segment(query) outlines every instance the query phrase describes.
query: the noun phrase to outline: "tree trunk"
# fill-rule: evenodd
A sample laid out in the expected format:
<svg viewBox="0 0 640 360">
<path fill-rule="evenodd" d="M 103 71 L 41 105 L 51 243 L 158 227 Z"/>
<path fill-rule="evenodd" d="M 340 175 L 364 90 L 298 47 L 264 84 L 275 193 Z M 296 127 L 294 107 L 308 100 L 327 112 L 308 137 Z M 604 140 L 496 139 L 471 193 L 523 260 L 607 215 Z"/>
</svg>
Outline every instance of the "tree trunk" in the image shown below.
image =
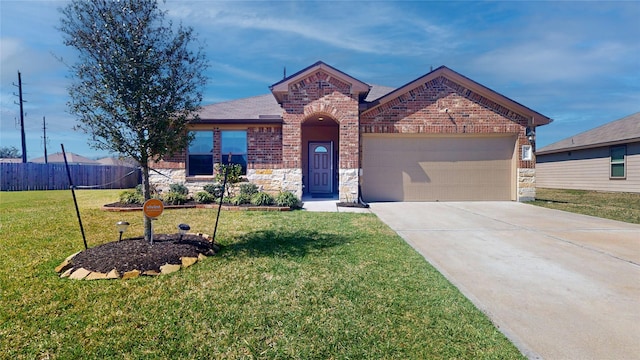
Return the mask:
<svg viewBox="0 0 640 360">
<path fill-rule="evenodd" d="M 151 194 L 149 178 L 149 168 L 148 163 L 141 164 L 142 172 L 142 188 L 143 194 L 145 201 L 151 199 Z M 144 215 L 144 237 L 146 241 L 151 241 L 151 234 L 152 228 L 151 219 Z"/>
</svg>

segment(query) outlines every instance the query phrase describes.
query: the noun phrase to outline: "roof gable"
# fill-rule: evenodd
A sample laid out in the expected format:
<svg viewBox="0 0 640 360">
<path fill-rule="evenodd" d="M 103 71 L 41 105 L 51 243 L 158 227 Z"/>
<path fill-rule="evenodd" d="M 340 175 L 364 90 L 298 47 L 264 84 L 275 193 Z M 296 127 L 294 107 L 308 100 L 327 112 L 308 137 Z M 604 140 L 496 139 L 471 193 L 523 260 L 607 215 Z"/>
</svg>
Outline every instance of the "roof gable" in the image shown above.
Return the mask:
<svg viewBox="0 0 640 360">
<path fill-rule="evenodd" d="M 490 107 L 506 116 L 511 112 L 515 113 L 523 117 L 531 120 L 533 126 L 539 126 L 549 124 L 553 120 L 476 82 L 444 66 L 442 66 L 392 91 L 368 104 L 364 112 L 377 108 L 397 99 L 402 96 L 417 88 L 440 78 L 444 79 L 443 83 L 472 101 L 482 104 L 483 106 Z"/>
<path fill-rule="evenodd" d="M 547 154 L 571 150 L 576 150 L 594 147 L 605 146 L 628 142 L 640 141 L 640 112 L 628 116 L 605 124 L 595 128 L 564 139 L 544 147 L 538 150 L 536 154 Z"/>
<path fill-rule="evenodd" d="M 369 85 L 343 72 L 332 67 L 321 61 L 319 61 L 314 64 L 270 86 L 271 91 L 278 103 L 282 103 L 284 95 L 288 93 L 290 86 L 294 85 L 308 77 L 309 77 L 319 72 L 323 72 L 339 81 L 349 85 L 351 94 L 355 94 L 360 98 L 364 98 L 371 88 Z"/>
</svg>

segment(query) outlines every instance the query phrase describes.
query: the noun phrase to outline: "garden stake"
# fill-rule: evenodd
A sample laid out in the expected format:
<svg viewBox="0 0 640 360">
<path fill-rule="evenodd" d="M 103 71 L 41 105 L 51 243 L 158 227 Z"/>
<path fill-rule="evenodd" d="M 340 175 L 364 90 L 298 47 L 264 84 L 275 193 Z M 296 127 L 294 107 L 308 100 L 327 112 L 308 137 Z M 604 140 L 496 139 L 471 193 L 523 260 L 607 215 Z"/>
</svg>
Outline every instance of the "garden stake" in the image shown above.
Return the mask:
<svg viewBox="0 0 640 360">
<path fill-rule="evenodd" d="M 76 213 L 78 220 L 82 236 L 85 249 L 86 251 L 88 248 L 87 243 L 79 210 L 74 190 L 74 186 L 72 180 L 69 168 L 65 151 L 63 143 L 61 145 L 62 151 L 66 169 L 71 190 L 73 199 L 75 205 Z"/>
<path fill-rule="evenodd" d="M 227 175 L 228 175 L 229 165 L 231 165 L 232 158 L 232 154 L 230 153 L 229 152 L 228 159 L 228 163 L 226 167 L 225 165 L 225 171 L 223 181 L 223 186 L 221 195 L 218 208 L 214 230 L 212 240 L 213 243 L 215 243 L 215 240 L 220 213 L 223 200 L 225 191 L 226 191 Z"/>
</svg>

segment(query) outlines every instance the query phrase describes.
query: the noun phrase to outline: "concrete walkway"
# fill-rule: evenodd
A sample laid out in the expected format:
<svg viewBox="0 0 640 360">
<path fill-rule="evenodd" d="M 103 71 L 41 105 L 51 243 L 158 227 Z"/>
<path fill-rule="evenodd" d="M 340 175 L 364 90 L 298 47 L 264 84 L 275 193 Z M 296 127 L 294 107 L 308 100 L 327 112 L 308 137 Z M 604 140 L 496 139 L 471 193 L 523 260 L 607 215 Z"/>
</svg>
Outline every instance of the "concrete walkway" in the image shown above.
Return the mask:
<svg viewBox="0 0 640 360">
<path fill-rule="evenodd" d="M 461 203 L 372 203 L 371 210 L 417 250 L 493 321 L 500 330 L 528 357 L 534 359 L 640 359 L 640 226 L 553 210 L 515 202 L 467 202 Z"/>
<path fill-rule="evenodd" d="M 303 210 L 315 212 L 345 212 L 368 213 L 372 212 L 368 208 L 348 207 L 336 206 L 339 201 L 337 196 L 330 198 L 314 198 L 310 196 L 305 196 L 302 198 L 303 206 Z"/>
</svg>

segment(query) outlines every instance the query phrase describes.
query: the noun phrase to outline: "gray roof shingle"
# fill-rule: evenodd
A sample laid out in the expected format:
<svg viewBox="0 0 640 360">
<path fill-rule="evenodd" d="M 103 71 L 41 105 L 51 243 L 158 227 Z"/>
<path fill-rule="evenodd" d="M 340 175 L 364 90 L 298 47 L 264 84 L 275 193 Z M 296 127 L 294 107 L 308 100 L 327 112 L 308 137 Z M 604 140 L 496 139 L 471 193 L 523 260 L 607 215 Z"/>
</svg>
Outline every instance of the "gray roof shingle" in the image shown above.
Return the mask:
<svg viewBox="0 0 640 360">
<path fill-rule="evenodd" d="M 269 93 L 262 95 L 212 104 L 203 106 L 198 113 L 200 118 L 200 123 L 215 122 L 254 122 L 258 123 L 265 122 L 281 122 L 282 110 L 273 94 Z M 373 85 L 365 101 L 372 101 L 394 90 L 395 88 L 377 85 Z"/>
<path fill-rule="evenodd" d="M 574 150 L 634 141 L 640 141 L 640 112 L 622 118 L 608 123 L 593 129 L 578 134 L 564 139 L 539 149 L 536 154 L 547 154 L 570 150 Z"/>
</svg>

